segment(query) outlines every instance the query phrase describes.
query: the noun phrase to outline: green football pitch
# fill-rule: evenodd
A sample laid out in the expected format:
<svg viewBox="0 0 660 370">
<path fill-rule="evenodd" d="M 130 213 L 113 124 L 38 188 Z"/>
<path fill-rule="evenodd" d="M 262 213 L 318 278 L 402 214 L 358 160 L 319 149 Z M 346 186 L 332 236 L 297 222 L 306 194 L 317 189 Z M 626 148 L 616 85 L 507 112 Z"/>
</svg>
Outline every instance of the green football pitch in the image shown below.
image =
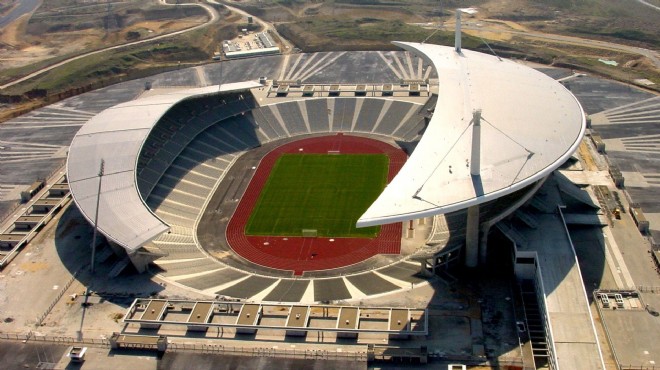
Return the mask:
<svg viewBox="0 0 660 370">
<path fill-rule="evenodd" d="M 382 191 L 386 184 L 389 158 L 384 154 L 284 154 L 276 162 L 247 223 L 245 231 L 246 235 L 271 236 L 303 236 L 303 230 L 316 230 L 316 237 L 376 237 L 381 227 L 356 228 L 355 223 Z"/>
</svg>

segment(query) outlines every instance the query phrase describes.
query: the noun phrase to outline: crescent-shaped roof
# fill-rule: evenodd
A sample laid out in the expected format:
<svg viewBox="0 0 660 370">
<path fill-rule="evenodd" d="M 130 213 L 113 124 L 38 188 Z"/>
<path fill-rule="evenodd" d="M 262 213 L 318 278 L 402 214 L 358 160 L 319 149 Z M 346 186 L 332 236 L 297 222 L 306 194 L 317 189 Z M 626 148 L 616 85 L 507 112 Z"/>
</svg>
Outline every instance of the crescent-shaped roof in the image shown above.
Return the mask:
<svg viewBox="0 0 660 370">
<path fill-rule="evenodd" d="M 417 54 L 434 67 L 438 76 L 438 100 L 432 117 L 419 143 L 402 169 L 376 200 L 358 220 L 357 227 L 363 227 L 398 222 L 450 212 L 488 201 L 518 190 L 548 175 L 570 157 L 580 143 L 585 131 L 585 118 L 578 100 L 559 83 L 542 73 L 526 66 L 494 56 L 467 50 L 457 53 L 453 47 L 416 43 L 393 42 L 397 46 Z M 480 176 L 470 176 L 470 166 L 472 143 L 472 120 L 474 110 L 481 110 Z"/>
<path fill-rule="evenodd" d="M 136 174 L 137 161 L 143 145 L 152 129 L 165 113 L 178 103 L 194 97 L 255 88 L 262 85 L 252 81 L 189 89 L 152 96 L 127 102 L 108 108 L 90 119 L 75 136 L 69 149 L 67 164 L 67 176 L 73 198 L 84 216 L 90 223 L 94 223 L 98 198 L 99 207 L 98 218 L 98 229 L 106 237 L 130 251 L 134 251 L 160 234 L 169 230 L 169 226 L 154 214 L 144 202 L 137 187 Z M 99 190 L 99 172 L 102 159 L 104 163 L 104 170 Z"/>
</svg>

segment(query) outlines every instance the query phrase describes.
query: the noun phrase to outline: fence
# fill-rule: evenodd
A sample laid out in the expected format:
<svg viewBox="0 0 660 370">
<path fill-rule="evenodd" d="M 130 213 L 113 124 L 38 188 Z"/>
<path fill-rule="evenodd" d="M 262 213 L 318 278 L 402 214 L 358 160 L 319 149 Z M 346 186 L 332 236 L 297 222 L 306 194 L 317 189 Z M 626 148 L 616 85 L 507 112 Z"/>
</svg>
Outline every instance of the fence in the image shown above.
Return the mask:
<svg viewBox="0 0 660 370">
<path fill-rule="evenodd" d="M 639 286 L 638 289 L 639 292 L 646 293 L 660 293 L 660 286 Z"/>
<path fill-rule="evenodd" d="M 106 347 L 110 346 L 109 340 L 105 339 L 84 338 L 80 340 L 72 337 L 62 336 L 36 335 L 31 332 L 26 333 L 0 333 L 0 340 L 32 341 L 67 344 L 82 344 Z"/>
<path fill-rule="evenodd" d="M 362 352 L 347 352 L 307 349 L 285 349 L 261 347 L 253 347 L 231 346 L 216 344 L 194 343 L 177 343 L 169 342 L 167 350 L 171 352 L 192 352 L 222 355 L 280 358 L 301 359 L 334 360 L 362 362 L 367 362 L 368 358 L 366 351 Z M 73 337 L 63 336 L 35 335 L 31 332 L 27 333 L 0 333 L 0 340 L 30 341 L 66 344 L 82 344 L 110 348 L 110 341 L 107 339 L 84 338 L 79 340 Z"/>
<path fill-rule="evenodd" d="M 336 360 L 363 362 L 367 362 L 367 352 L 347 352 L 307 349 L 294 349 L 296 348 L 287 349 L 260 347 L 252 347 L 230 346 L 215 344 L 168 343 L 168 351 L 174 352 L 181 351 L 240 356 L 303 359 Z"/>
<path fill-rule="evenodd" d="M 40 326 L 48 315 L 66 292 L 75 280 L 79 272 L 82 268 L 78 269 L 64 285 L 56 297 L 42 315 L 38 316 L 36 320 L 36 326 Z"/>
<path fill-rule="evenodd" d="M 24 341 L 29 339 L 31 335 L 31 333 L 26 334 L 18 333 L 0 333 L 0 339 L 11 340 Z"/>
</svg>

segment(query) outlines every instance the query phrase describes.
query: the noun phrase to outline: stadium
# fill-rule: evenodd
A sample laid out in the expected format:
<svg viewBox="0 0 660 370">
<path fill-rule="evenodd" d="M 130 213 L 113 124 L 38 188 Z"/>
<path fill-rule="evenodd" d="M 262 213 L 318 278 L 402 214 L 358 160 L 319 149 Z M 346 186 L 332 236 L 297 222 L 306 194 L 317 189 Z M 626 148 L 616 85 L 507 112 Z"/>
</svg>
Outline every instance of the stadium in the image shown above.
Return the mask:
<svg viewBox="0 0 660 370">
<path fill-rule="evenodd" d="M 439 266 L 461 263 L 474 268 L 488 259 L 488 236 L 493 226 L 530 200 L 551 173 L 570 158 L 585 133 L 585 118 L 574 96 L 554 79 L 528 67 L 490 55 L 445 46 L 396 42 L 397 46 L 419 57 L 437 76 L 437 81 L 399 81 L 408 91 L 393 93 L 382 84 L 346 88 L 327 86 L 311 92 L 293 82 L 240 82 L 154 94 L 108 108 L 90 119 L 77 133 L 68 152 L 67 175 L 74 201 L 85 217 L 124 259 L 112 269 L 115 275 L 131 263 L 140 272 L 149 269 L 178 284 L 208 295 L 278 302 L 319 302 L 352 300 L 395 292 L 434 276 Z"/>
</svg>

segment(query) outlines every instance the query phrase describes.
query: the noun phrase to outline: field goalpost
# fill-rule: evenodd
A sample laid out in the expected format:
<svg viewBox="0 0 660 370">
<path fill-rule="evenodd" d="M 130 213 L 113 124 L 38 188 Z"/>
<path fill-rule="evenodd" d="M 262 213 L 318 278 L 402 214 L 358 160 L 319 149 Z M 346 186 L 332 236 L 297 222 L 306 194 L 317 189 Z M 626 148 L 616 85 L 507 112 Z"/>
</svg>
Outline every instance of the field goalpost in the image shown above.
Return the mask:
<svg viewBox="0 0 660 370">
<path fill-rule="evenodd" d="M 302 236 L 305 237 L 317 237 L 318 234 L 317 229 L 302 229 Z"/>
</svg>

